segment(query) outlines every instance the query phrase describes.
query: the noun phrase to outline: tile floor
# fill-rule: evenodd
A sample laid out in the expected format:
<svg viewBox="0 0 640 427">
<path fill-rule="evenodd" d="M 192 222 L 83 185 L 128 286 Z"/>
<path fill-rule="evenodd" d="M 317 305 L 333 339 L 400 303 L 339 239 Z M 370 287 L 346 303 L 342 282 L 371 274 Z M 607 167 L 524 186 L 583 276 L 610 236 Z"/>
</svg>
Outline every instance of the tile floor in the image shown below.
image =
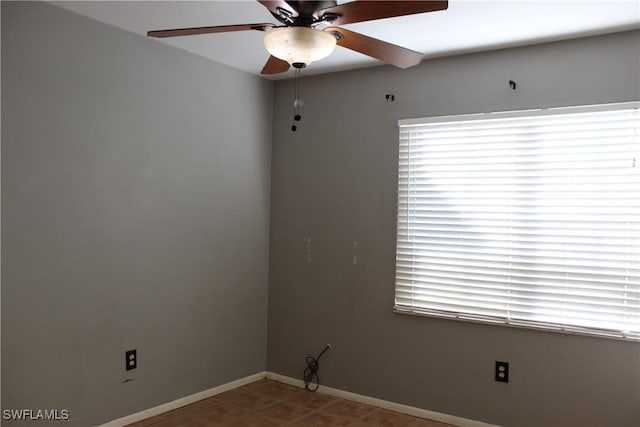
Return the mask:
<svg viewBox="0 0 640 427">
<path fill-rule="evenodd" d="M 308 427 L 317 426 L 384 427 L 452 427 L 447 424 L 406 415 L 321 394 L 309 392 L 299 388 L 264 379 L 163 414 L 130 425 L 129 427 L 151 426 L 156 427 L 206 427 L 210 426 L 231 427 L 276 427 L 285 426 Z"/>
</svg>

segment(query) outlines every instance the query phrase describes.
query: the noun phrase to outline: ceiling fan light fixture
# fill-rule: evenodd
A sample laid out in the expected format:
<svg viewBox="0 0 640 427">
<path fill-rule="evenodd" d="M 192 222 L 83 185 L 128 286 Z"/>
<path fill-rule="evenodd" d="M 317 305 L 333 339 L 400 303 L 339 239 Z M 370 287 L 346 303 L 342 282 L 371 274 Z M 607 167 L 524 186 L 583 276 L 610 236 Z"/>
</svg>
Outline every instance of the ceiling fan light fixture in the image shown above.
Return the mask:
<svg viewBox="0 0 640 427">
<path fill-rule="evenodd" d="M 296 26 L 269 30 L 264 37 L 264 45 L 268 52 L 273 56 L 287 62 L 291 65 L 297 68 L 303 68 L 313 62 L 326 57 L 332 53 L 336 45 L 336 39 L 332 33 L 307 27 L 294 27 Z"/>
</svg>

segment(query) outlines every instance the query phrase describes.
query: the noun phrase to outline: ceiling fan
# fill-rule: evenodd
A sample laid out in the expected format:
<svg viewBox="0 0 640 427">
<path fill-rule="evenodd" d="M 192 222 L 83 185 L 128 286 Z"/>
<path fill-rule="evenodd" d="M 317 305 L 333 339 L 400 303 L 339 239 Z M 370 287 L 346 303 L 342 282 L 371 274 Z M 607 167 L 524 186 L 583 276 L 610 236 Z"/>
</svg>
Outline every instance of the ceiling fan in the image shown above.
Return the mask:
<svg viewBox="0 0 640 427">
<path fill-rule="evenodd" d="M 282 25 L 265 23 L 214 26 L 148 31 L 147 36 L 161 38 L 227 32 L 253 30 L 266 32 L 264 39 L 265 48 L 271 54 L 260 74 L 276 74 L 288 71 L 291 66 L 300 69 L 329 55 L 337 45 L 353 50 L 401 68 L 406 68 L 419 64 L 424 54 L 336 26 L 340 24 L 348 24 L 367 21 L 437 11 L 447 9 L 448 1 L 431 0 L 427 1 L 355 1 L 339 4 L 335 1 L 258 0 Z"/>
</svg>

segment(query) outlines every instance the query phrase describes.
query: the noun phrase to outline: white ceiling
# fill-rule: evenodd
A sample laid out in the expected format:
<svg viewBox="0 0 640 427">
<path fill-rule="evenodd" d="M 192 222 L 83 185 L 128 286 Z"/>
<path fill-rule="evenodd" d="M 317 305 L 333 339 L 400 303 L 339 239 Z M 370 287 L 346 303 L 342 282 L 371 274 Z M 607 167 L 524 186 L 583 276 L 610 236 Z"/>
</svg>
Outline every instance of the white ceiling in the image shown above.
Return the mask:
<svg viewBox="0 0 640 427">
<path fill-rule="evenodd" d="M 556 0 L 552 1 L 532 0 L 493 1 L 475 0 L 449 0 L 449 10 L 345 25 L 349 29 L 421 52 L 428 58 L 586 36 L 640 28 L 640 0 Z M 278 24 L 265 7 L 253 0 L 230 1 L 55 1 L 51 3 L 74 12 L 146 37 L 146 32 L 152 30 L 219 25 L 272 22 Z M 259 74 L 268 56 L 262 42 L 264 32 L 246 31 L 152 40 L 174 46 L 254 74 Z M 312 64 L 304 71 L 306 75 L 380 65 L 381 61 L 338 47 L 329 57 Z M 269 77 L 277 79 L 293 77 L 292 68 L 289 72 Z"/>
</svg>

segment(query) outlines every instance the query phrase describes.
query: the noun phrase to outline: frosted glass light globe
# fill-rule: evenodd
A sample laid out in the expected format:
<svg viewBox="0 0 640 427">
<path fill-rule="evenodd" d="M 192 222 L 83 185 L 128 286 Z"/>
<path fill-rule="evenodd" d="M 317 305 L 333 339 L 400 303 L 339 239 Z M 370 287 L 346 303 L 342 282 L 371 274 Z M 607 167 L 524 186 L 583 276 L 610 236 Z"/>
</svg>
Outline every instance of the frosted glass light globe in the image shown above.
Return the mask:
<svg viewBox="0 0 640 427">
<path fill-rule="evenodd" d="M 287 62 L 291 65 L 297 68 L 304 68 L 313 62 L 326 57 L 332 53 L 336 45 L 336 39 L 331 33 L 307 27 L 286 27 L 268 31 L 265 35 L 264 40 L 264 44 L 267 50 L 271 55 Z"/>
</svg>

